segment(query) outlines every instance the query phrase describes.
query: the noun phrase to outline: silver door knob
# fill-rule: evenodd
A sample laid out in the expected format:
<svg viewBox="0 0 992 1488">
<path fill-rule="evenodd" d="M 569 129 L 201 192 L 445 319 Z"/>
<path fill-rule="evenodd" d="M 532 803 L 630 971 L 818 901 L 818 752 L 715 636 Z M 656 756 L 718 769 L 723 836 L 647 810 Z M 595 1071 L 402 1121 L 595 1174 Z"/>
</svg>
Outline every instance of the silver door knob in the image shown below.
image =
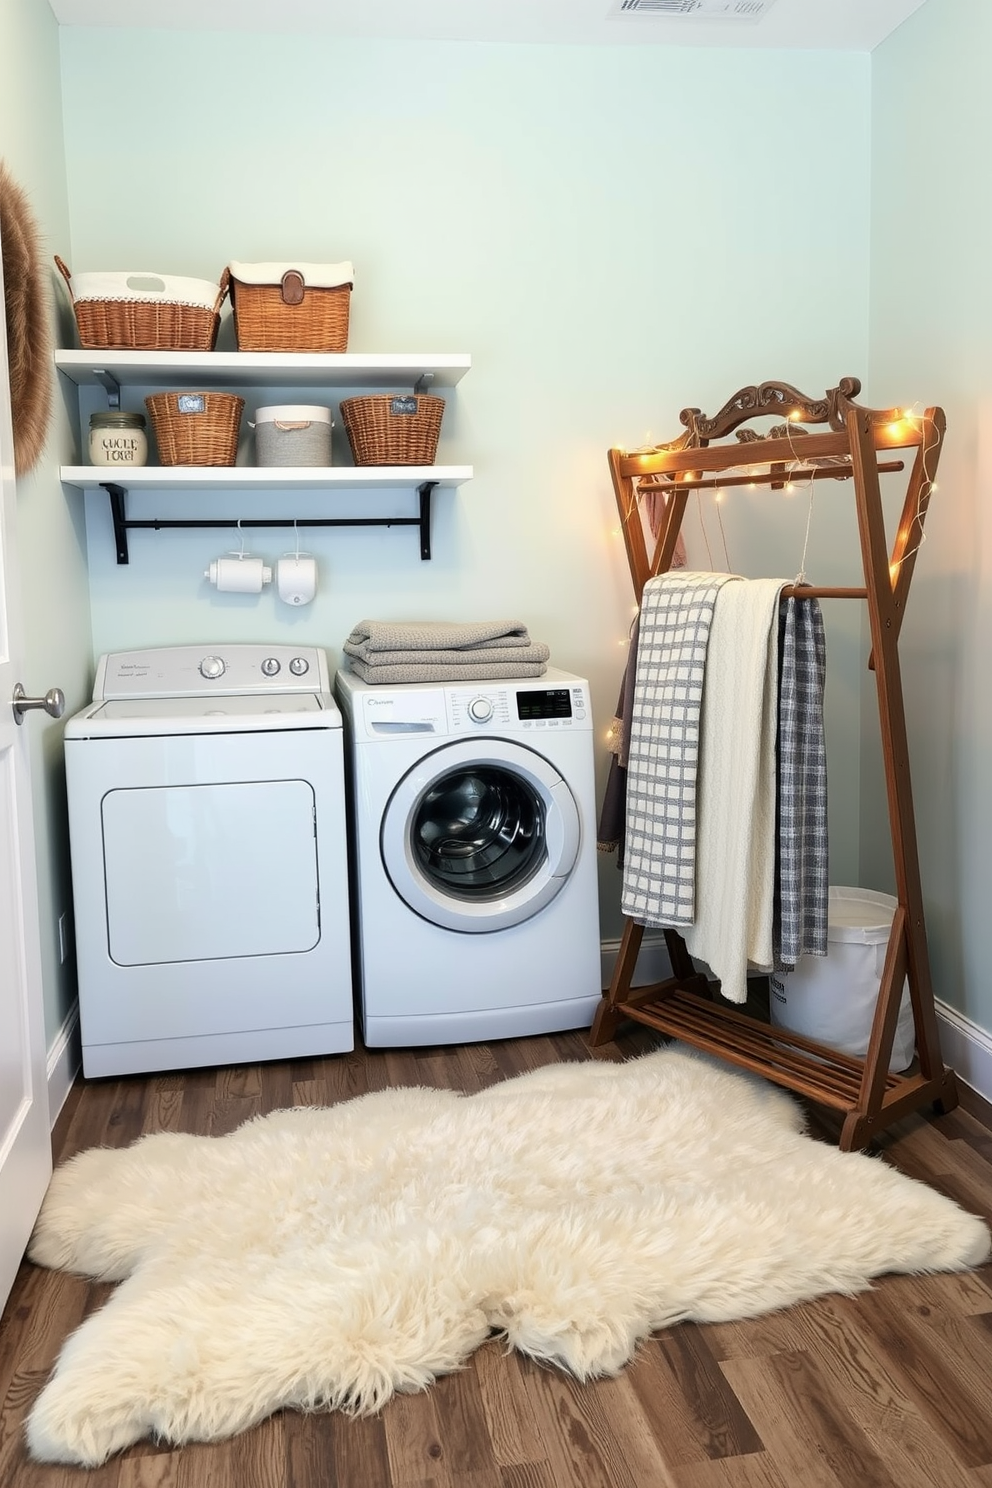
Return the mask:
<svg viewBox="0 0 992 1488">
<path fill-rule="evenodd" d="M 12 705 L 16 723 L 22 724 L 25 711 L 32 709 L 42 709 L 53 718 L 61 718 L 66 704 L 64 694 L 60 688 L 50 688 L 44 697 L 36 698 L 27 697 L 23 686 L 19 683 L 14 686 Z"/>
</svg>

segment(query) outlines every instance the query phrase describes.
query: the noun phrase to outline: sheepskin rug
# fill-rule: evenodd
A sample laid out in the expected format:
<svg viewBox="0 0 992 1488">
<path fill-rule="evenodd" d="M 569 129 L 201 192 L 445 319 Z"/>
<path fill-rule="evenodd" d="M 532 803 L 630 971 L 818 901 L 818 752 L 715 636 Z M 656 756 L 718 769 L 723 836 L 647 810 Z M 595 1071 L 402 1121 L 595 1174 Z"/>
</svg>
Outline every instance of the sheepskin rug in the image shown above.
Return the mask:
<svg viewBox="0 0 992 1488">
<path fill-rule="evenodd" d="M 676 1045 L 621 1064 L 591 1061 L 543 1068 L 469 1096 L 428 1088 L 396 1088 L 323 1109 L 278 1110 L 218 1139 L 166 1133 L 146 1136 L 128 1148 L 86 1150 L 56 1171 L 29 1249 L 33 1262 L 123 1284 L 69 1339 L 27 1422 L 34 1458 L 90 1466 L 148 1435 L 170 1444 L 223 1439 L 283 1407 L 375 1412 L 397 1391 L 417 1391 L 459 1366 L 496 1329 L 511 1347 L 586 1379 L 619 1371 L 650 1332 L 677 1322 L 739 1319 L 830 1291 L 855 1293 L 879 1273 L 960 1270 L 989 1257 L 990 1231 L 953 1202 L 868 1155 L 843 1153 L 805 1135 L 799 1107 L 782 1090 Z"/>
</svg>

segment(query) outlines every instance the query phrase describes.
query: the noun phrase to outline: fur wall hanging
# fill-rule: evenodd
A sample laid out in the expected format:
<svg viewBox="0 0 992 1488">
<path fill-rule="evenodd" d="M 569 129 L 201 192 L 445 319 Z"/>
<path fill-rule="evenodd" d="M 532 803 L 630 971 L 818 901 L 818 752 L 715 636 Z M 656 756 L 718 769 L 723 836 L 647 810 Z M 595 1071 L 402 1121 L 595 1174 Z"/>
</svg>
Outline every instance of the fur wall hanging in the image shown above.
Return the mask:
<svg viewBox="0 0 992 1488">
<path fill-rule="evenodd" d="M 50 306 L 40 249 L 40 236 L 25 194 L 13 179 L 4 163 L 0 160 L 0 228 L 13 431 L 15 472 L 20 476 L 35 466 L 45 445 L 52 408 L 53 386 Z"/>
</svg>

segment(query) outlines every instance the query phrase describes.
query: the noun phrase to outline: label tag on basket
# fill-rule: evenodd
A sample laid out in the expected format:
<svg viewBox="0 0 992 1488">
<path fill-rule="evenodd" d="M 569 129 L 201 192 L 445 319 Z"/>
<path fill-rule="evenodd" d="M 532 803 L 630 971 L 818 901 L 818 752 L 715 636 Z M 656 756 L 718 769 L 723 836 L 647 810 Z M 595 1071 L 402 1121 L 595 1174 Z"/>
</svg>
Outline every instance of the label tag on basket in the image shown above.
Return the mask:
<svg viewBox="0 0 992 1488">
<path fill-rule="evenodd" d="M 414 396 L 399 396 L 391 399 L 390 410 L 392 414 L 411 415 L 416 415 L 417 411 L 417 398 Z"/>
<path fill-rule="evenodd" d="M 204 413 L 205 409 L 205 399 L 203 394 L 178 394 L 177 399 L 177 409 L 180 414 Z"/>
</svg>

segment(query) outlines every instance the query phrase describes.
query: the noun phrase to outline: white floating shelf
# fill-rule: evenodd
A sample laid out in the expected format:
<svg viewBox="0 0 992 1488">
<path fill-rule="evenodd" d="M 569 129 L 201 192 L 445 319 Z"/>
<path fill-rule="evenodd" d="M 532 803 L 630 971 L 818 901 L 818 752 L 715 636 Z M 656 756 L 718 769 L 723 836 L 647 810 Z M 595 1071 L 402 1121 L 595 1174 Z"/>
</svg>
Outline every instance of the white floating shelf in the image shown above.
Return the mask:
<svg viewBox="0 0 992 1488">
<path fill-rule="evenodd" d="M 471 368 L 470 354 L 358 353 L 327 354 L 285 353 L 88 350 L 60 350 L 55 353 L 55 366 L 76 385 L 106 385 L 107 378 L 120 385 L 191 388 L 288 386 L 389 389 L 407 390 L 428 377 L 430 390 L 454 387 Z"/>
<path fill-rule="evenodd" d="M 171 467 L 137 466 L 116 467 L 68 466 L 61 469 L 61 479 L 66 485 L 81 490 L 99 489 L 110 484 L 118 485 L 132 492 L 175 490 L 197 487 L 249 490 L 313 490 L 369 488 L 406 488 L 430 481 L 439 487 L 457 487 L 473 478 L 472 466 L 308 467 L 207 467 L 175 466 Z"/>
</svg>

